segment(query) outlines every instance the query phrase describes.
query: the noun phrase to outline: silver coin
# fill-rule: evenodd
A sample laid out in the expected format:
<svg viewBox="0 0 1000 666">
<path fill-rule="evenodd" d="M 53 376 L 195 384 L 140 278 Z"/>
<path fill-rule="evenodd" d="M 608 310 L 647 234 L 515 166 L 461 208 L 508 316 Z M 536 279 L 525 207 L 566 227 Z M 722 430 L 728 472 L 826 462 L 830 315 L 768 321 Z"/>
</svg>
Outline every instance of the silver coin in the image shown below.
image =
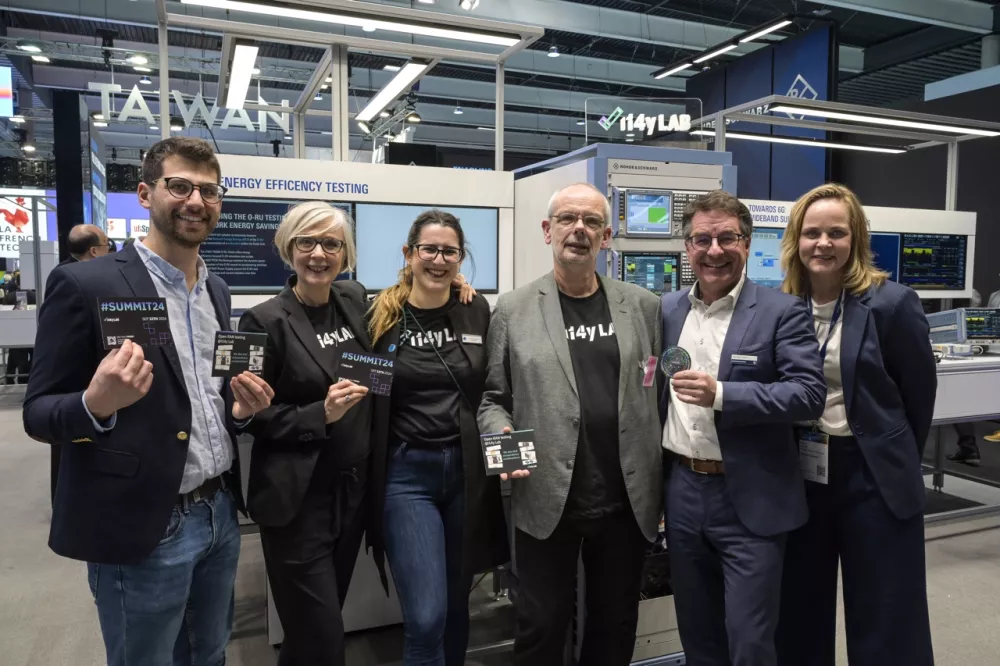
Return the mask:
<svg viewBox="0 0 1000 666">
<path fill-rule="evenodd" d="M 680 372 L 691 369 L 691 358 L 689 353 L 684 349 L 680 347 L 670 347 L 662 354 L 660 364 L 661 370 L 666 376 L 671 377 Z"/>
</svg>

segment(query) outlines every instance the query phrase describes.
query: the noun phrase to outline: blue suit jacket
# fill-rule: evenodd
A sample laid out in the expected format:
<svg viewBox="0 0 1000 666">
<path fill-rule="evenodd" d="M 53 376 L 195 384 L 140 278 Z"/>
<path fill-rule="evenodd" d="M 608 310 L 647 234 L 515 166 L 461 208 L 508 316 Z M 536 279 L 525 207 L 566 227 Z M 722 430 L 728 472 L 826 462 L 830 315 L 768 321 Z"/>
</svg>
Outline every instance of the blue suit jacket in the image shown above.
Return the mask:
<svg viewBox="0 0 1000 666">
<path fill-rule="evenodd" d="M 845 299 L 841 347 L 841 370 L 849 424 L 882 495 L 890 509 L 901 519 L 915 515 L 924 509 L 925 491 L 921 469 L 921 459 L 932 421 L 937 385 L 936 365 L 929 339 L 929 327 L 918 297 L 913 289 L 888 281 L 858 297 L 848 295 Z"/>
<path fill-rule="evenodd" d="M 726 468 L 726 484 L 738 517 L 751 532 L 761 536 L 769 536 L 793 530 L 806 522 L 808 514 L 793 423 L 818 419 L 825 408 L 826 386 L 812 319 L 801 299 L 757 285 L 747 278 L 735 308 L 723 346 L 717 380 L 724 386 L 722 411 L 715 411 L 715 423 Z M 691 306 L 687 290 L 665 294 L 662 299 L 664 348 L 676 346 Z M 661 423 L 665 423 L 669 404 L 669 388 L 665 383 L 660 400 Z M 757 357 L 755 365 L 732 365 L 733 354 Z"/>
<path fill-rule="evenodd" d="M 104 355 L 97 304 L 99 298 L 157 298 L 157 291 L 135 247 L 128 247 L 120 253 L 56 268 L 50 275 L 38 320 L 34 360 L 23 407 L 24 427 L 31 437 L 63 446 L 48 545 L 59 555 L 85 561 L 114 564 L 136 564 L 148 556 L 162 538 L 177 499 L 186 460 L 191 422 L 191 404 L 175 346 L 143 347 L 146 360 L 152 362 L 154 378 L 149 393 L 133 405 L 118 412 L 115 428 L 105 434 L 96 431 L 81 398 Z M 223 280 L 210 273 L 207 284 L 222 330 L 230 330 L 230 293 Z M 227 426 L 235 447 L 236 436 L 231 417 L 232 394 L 224 381 Z M 233 469 L 234 495 L 242 508 L 237 457 Z"/>
</svg>

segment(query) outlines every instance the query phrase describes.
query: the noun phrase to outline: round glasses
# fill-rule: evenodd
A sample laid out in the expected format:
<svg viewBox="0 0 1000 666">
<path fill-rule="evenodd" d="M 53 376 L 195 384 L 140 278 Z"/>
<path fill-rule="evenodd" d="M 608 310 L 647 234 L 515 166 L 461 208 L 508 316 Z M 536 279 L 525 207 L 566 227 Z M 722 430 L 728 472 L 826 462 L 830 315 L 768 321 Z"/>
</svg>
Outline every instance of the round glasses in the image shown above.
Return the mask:
<svg viewBox="0 0 1000 666">
<path fill-rule="evenodd" d="M 345 241 L 333 238 L 327 238 L 319 239 L 309 236 L 300 236 L 293 239 L 295 247 L 300 251 L 305 253 L 309 253 L 313 252 L 317 245 L 321 246 L 324 253 L 334 255 L 342 251 L 345 245 Z"/>
<path fill-rule="evenodd" d="M 424 261 L 431 262 L 435 261 L 439 254 L 443 257 L 444 261 L 451 264 L 459 263 L 462 259 L 464 254 L 461 249 L 449 246 L 443 247 L 427 244 L 419 244 L 414 246 L 420 259 Z"/>
<path fill-rule="evenodd" d="M 195 189 L 199 190 L 202 200 L 207 203 L 218 203 L 222 201 L 227 190 L 227 188 L 221 185 L 209 183 L 200 185 L 196 185 L 187 179 L 179 177 L 168 177 L 155 180 L 150 184 L 162 181 L 170 194 L 176 198 L 181 199 L 188 199 Z"/>
</svg>

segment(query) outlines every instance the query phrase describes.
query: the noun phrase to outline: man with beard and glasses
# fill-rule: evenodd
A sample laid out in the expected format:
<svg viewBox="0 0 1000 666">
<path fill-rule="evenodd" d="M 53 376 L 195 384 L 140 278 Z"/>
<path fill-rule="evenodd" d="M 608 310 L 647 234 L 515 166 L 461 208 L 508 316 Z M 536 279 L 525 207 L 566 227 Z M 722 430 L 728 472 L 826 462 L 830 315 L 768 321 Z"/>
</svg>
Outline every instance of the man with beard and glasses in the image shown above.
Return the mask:
<svg viewBox="0 0 1000 666">
<path fill-rule="evenodd" d="M 223 665 L 233 617 L 233 588 L 240 545 L 237 510 L 243 510 L 235 430 L 269 405 L 274 392 L 263 380 L 247 372 L 226 381 L 212 376 L 212 353 L 216 331 L 230 329 L 230 293 L 221 279 L 209 272 L 197 251 L 218 222 L 225 189 L 219 185 L 221 170 L 209 144 L 199 139 L 173 137 L 160 142 L 146 152 L 138 194 L 140 204 L 151 212 L 150 235 L 118 253 L 54 269 L 39 316 L 35 363 L 24 400 L 24 426 L 30 437 L 63 445 L 49 543 L 58 555 L 87 562 L 89 585 L 95 598 L 109 666 L 161 664 L 213 666 Z M 116 298 L 141 300 L 165 299 L 171 339 L 144 347 L 129 340 L 105 353 L 97 302 Z"/>
<path fill-rule="evenodd" d="M 648 358 L 660 355 L 660 300 L 650 291 L 596 274 L 597 256 L 611 242 L 610 209 L 606 196 L 589 183 L 571 185 L 553 194 L 542 228 L 545 242 L 553 248 L 554 271 L 500 298 L 488 331 L 488 374 L 478 417 L 481 433 L 534 429 L 538 468 L 513 472 L 514 565 L 518 586 L 514 663 L 520 666 L 559 666 L 576 600 L 577 562 L 581 555 L 585 574 L 585 618 L 580 666 L 625 666 L 634 652 L 643 564 L 648 543 L 656 537 L 661 513 L 662 480 L 656 388 L 644 376 Z"/>
</svg>

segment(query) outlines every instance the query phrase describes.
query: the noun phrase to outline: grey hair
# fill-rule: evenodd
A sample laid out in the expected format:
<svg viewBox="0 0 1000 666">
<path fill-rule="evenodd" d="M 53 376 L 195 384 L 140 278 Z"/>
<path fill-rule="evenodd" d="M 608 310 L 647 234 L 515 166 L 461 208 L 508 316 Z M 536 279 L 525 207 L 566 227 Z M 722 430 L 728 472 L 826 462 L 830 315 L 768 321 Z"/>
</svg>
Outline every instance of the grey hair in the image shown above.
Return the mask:
<svg viewBox="0 0 1000 666">
<path fill-rule="evenodd" d="M 295 238 L 314 225 L 326 222 L 327 226 L 317 231 L 312 235 L 319 235 L 342 228 L 345 243 L 342 271 L 354 271 L 357 259 L 357 255 L 350 218 L 343 210 L 322 201 L 309 201 L 294 206 L 285 214 L 276 233 L 274 241 L 280 257 L 288 267 L 292 267 L 293 246 Z"/>
<path fill-rule="evenodd" d="M 579 182 L 562 187 L 556 191 L 550 198 L 547 209 L 547 217 L 551 219 L 555 211 L 555 205 L 559 196 L 567 190 L 580 187 L 589 189 L 601 196 L 603 203 L 603 212 L 605 224 L 609 223 L 611 219 L 611 206 L 607 195 L 591 183 L 583 182 Z"/>
</svg>

